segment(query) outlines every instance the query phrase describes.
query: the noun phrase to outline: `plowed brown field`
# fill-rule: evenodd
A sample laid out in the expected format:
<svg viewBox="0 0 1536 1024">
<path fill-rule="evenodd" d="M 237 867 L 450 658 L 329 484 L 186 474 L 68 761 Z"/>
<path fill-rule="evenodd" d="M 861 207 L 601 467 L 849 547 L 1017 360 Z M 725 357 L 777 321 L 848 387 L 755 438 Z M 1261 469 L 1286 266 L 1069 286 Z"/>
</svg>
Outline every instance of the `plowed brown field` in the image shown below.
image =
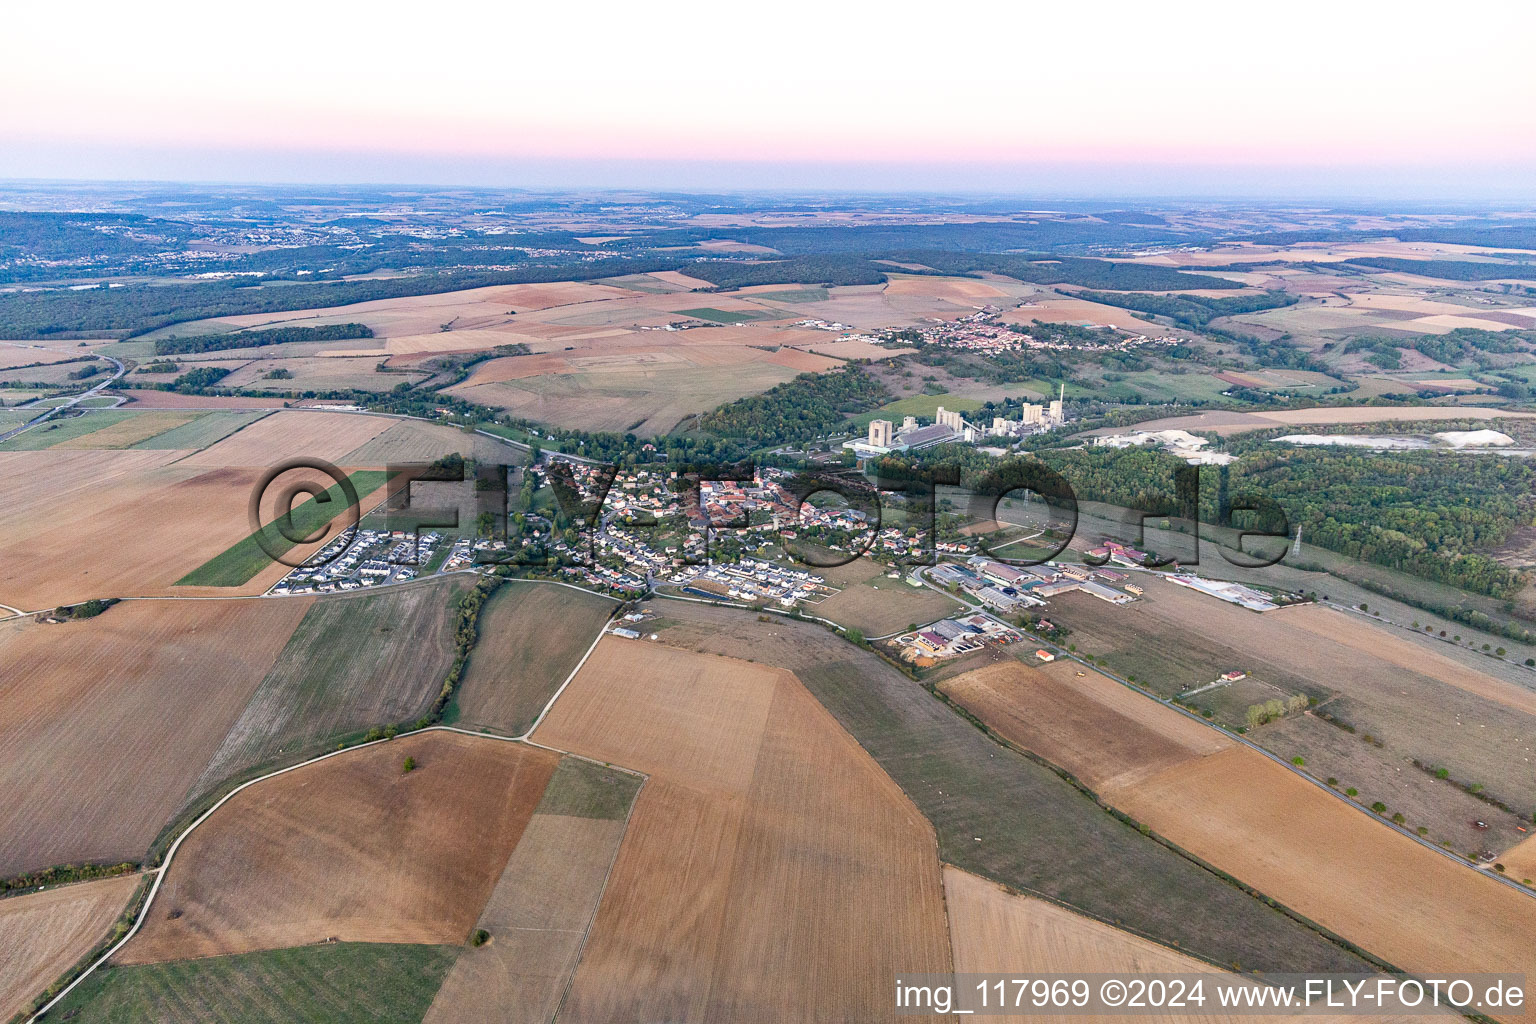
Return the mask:
<svg viewBox="0 0 1536 1024">
<path fill-rule="evenodd" d="M 941 684 L 941 689 L 1006 739 L 1066 769 L 1094 789 L 1131 783 L 1172 766 L 1230 746 L 1224 736 L 1095 672 L 1079 669 L 1076 662 L 1064 661 L 1039 670 L 1016 662 L 1004 662 L 962 674 Z"/>
<path fill-rule="evenodd" d="M 1143 782 L 1106 793 L 1107 799 L 1181 846 L 1402 969 L 1417 973 L 1449 970 L 1536 973 L 1536 904 L 1528 897 L 1413 842 L 1249 748 L 1236 746 L 1204 758 L 1177 765 Z"/>
<path fill-rule="evenodd" d="M 791 674 L 770 667 L 606 637 L 535 734 L 537 740 L 648 773 L 561 1019 L 570 1020 L 764 1021 L 869 1019 L 889 1006 L 891 981 L 897 971 L 946 971 L 949 961 L 934 833 L 907 798 Z"/>
<path fill-rule="evenodd" d="M 0 875 L 68 862 L 129 860 L 141 857 L 175 811 L 309 607 L 310 598 L 265 601 L 146 601 L 121 603 L 93 619 L 56 625 L 0 624 L 0 793 Z"/>
<path fill-rule="evenodd" d="M 10 1019 L 106 937 L 113 922 L 122 913 L 140 880 L 139 875 L 127 875 L 80 884 L 70 885 L 0 900 L 0 1020 Z"/>
<path fill-rule="evenodd" d="M 247 504 L 259 470 L 197 468 L 167 463 L 187 453 L 180 451 L 51 451 L 0 453 L 0 602 L 30 611 L 97 597 L 167 594 L 177 579 L 250 534 Z"/>
<path fill-rule="evenodd" d="M 188 837 L 177 853 L 141 932 L 116 956 L 120 963 L 145 963 L 307 944 L 332 938 L 362 942 L 460 943 L 465 942 L 558 762 L 558 755 L 521 744 L 432 730 L 343 754 L 254 785 L 230 800 Z M 416 759 L 414 771 L 401 770 L 405 757 Z"/>
<path fill-rule="evenodd" d="M 398 422 L 387 417 L 298 410 L 285 410 L 259 420 L 209 448 L 188 457 L 183 465 L 210 467 L 268 467 L 289 458 L 308 456 L 335 462 Z"/>
<path fill-rule="evenodd" d="M 1212 966 L 1143 938 L 1038 899 L 1011 893 L 991 881 L 946 865 L 944 879 L 956 971 L 966 973 L 1013 973 L 1024 975 L 1091 973 L 1137 974 L 1212 973 Z M 1108 1024 L 1125 1018 L 1100 1015 L 1056 1015 L 1035 1012 L 991 1018 L 1013 1024 Z M 1184 1024 L 1214 1024 L 1251 1019 L 1214 1010 L 1138 1015 L 1137 1020 Z M 1358 1017 L 1337 1018 L 1310 1014 L 1308 1021 L 1405 1022 L 1418 1018 Z M 1215 1002 L 1214 994 L 1208 994 L 1207 1006 Z M 1008 988 L 1009 999 L 1018 991 Z"/>
</svg>

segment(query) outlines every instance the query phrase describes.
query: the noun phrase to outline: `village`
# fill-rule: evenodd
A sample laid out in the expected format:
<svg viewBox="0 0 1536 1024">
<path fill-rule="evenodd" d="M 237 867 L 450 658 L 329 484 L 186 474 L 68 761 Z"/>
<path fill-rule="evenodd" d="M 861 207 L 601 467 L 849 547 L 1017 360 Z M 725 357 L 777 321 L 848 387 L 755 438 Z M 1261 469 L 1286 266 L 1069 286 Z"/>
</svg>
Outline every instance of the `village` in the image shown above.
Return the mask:
<svg viewBox="0 0 1536 1024">
<path fill-rule="evenodd" d="M 1085 551 L 1083 563 L 1054 560 L 1034 565 L 1015 565 L 987 556 L 977 538 L 953 531 L 941 540 L 896 515 L 891 525 L 845 503 L 798 501 L 791 471 L 760 466 L 751 480 L 697 482 L 695 504 L 676 473 L 642 468 L 618 473 L 607 487 L 592 535 L 556 530 L 551 516 L 529 510 L 516 514 L 506 536 L 455 537 L 440 531 L 391 530 L 363 523 L 338 537 L 271 587 L 270 596 L 333 593 L 407 582 L 433 573 L 465 571 L 496 564 L 523 565 L 629 600 L 657 593 L 815 615 L 817 606 L 843 590 L 797 556 L 797 543 L 836 559 L 873 558 L 910 587 L 938 589 L 964 604 L 966 610 L 883 639 L 901 659 L 922 666 L 1025 639 L 1018 624 L 1028 619 L 1050 633 L 1051 622 L 1036 618 L 1052 599 L 1076 591 L 1117 606 L 1144 598 L 1134 573 L 1147 571 L 1148 553 L 1111 540 Z M 1174 584 L 1259 612 L 1279 607 L 1267 594 L 1238 584 L 1174 572 L 1160 575 Z M 597 502 L 604 480 L 599 466 L 572 464 L 569 477 L 584 504 Z M 1035 656 L 1046 662 L 1053 656 L 1043 648 Z"/>
<path fill-rule="evenodd" d="M 431 571 L 440 560 L 434 557 L 445 543 L 444 534 L 434 531 L 417 534 L 409 531 L 366 528 L 359 525 L 342 533 L 276 583 L 268 593 L 275 596 L 351 591 L 385 584 L 405 582 Z M 460 541 L 451 555 L 467 550 L 467 543 Z M 469 562 L 462 558 L 453 568 L 462 568 Z M 445 560 L 442 568 L 449 569 Z"/>
</svg>

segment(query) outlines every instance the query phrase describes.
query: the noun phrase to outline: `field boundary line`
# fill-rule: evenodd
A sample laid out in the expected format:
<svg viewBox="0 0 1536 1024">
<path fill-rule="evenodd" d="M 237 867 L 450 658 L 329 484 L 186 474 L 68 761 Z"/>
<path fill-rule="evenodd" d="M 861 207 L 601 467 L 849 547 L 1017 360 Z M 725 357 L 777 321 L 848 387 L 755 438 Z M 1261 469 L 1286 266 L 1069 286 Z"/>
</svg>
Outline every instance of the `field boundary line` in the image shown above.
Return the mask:
<svg viewBox="0 0 1536 1024">
<path fill-rule="evenodd" d="M 73 980 L 52 999 L 29 1018 L 28 1024 L 33 1024 L 48 1012 L 82 981 L 133 938 L 141 928 L 161 884 L 168 873 L 173 857 L 184 840 L 230 799 L 249 787 L 276 777 L 339 755 L 387 742 L 394 737 L 384 738 L 329 752 L 250 780 L 236 787 L 222 797 L 189 825 L 170 846 L 164 858 L 156 870 L 156 878 L 132 927 L 127 934 Z"/>
<path fill-rule="evenodd" d="M 802 614 L 797 617 L 791 613 L 765 606 L 760 608 L 727 600 L 710 600 L 666 593 L 653 589 L 650 595 L 656 598 L 704 604 L 772 614 L 793 620 L 818 622 L 832 627 L 842 633 L 849 628 L 830 619 L 813 615 Z M 891 636 L 907 631 L 903 630 Z"/>
<path fill-rule="evenodd" d="M 583 959 L 587 945 L 615 866 L 620 855 L 635 810 L 650 776 L 640 773 L 642 781 L 627 809 L 623 829 L 606 870 L 589 918 L 581 933 L 581 938 L 572 966 L 551 1021 L 557 1021 L 564 1009 L 574 982 L 575 976 Z"/>
<path fill-rule="evenodd" d="M 576 665 L 546 703 L 533 723 L 524 733 L 515 738 L 521 741 L 531 742 L 530 737 L 546 717 L 558 699 L 584 665 L 608 631 L 609 626 L 614 619 L 611 611 L 598 634 Z"/>
<path fill-rule="evenodd" d="M 1374 813 L 1287 760 L 1241 735 L 1231 731 L 1173 702 L 1124 679 L 1104 667 L 1088 662 L 1060 645 L 1036 638 L 1041 644 L 1085 667 L 1101 674 L 1127 688 L 1175 711 L 1194 722 L 1215 731 L 1236 743 L 1251 749 L 1359 813 L 1427 849 L 1480 876 L 1506 886 L 1526 897 L 1536 899 L 1536 890 L 1523 885 L 1504 875 L 1485 870 L 1397 824 Z"/>
<path fill-rule="evenodd" d="M 443 731 L 477 738 L 524 744 L 566 756 L 572 756 L 647 779 L 644 773 L 523 739 L 494 733 L 482 733 L 451 726 L 436 724 L 328 752 L 249 780 L 231 790 L 200 815 L 172 842 L 159 866 L 143 869 L 142 874 L 153 874 L 155 878 L 133 925 L 126 934 L 27 1019 L 27 1024 L 36 1024 L 74 989 L 134 937 L 141 928 L 162 883 L 168 874 L 173 858 L 183 841 L 234 796 L 252 786 L 317 763 L 401 738 L 434 731 Z"/>
</svg>

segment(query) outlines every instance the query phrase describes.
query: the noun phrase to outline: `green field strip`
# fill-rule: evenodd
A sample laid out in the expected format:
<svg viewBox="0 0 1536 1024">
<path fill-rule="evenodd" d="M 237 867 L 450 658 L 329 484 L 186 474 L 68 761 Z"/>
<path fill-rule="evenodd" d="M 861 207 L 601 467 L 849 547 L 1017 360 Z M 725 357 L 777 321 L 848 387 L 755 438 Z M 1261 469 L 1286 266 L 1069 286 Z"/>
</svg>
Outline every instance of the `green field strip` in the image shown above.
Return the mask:
<svg viewBox="0 0 1536 1024">
<path fill-rule="evenodd" d="M 243 586 L 274 561 L 262 543 L 263 535 L 268 539 L 267 547 L 277 554 L 283 554 L 295 546 L 272 523 L 267 525 L 224 551 L 177 581 L 176 586 L 233 587 Z M 317 531 L 346 509 L 342 488 L 336 483 L 324 493 L 324 502 L 311 498 L 292 509 L 292 533 L 307 536 Z M 361 500 L 384 484 L 388 474 L 381 470 L 362 470 L 352 473 L 349 478 Z"/>
</svg>

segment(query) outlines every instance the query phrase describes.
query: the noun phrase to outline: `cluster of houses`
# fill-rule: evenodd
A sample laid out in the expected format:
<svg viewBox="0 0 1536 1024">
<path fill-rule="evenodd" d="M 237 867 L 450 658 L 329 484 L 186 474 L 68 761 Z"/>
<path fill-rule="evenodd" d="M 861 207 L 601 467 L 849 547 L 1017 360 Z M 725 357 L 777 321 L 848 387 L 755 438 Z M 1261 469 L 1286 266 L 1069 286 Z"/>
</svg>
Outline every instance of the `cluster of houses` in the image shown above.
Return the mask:
<svg viewBox="0 0 1536 1024">
<path fill-rule="evenodd" d="M 272 586 L 272 595 L 286 595 L 348 591 L 415 579 L 422 567 L 428 565 L 445 538 L 438 532 L 417 533 L 354 527 L 342 533 Z"/>
<path fill-rule="evenodd" d="M 1112 341 L 1086 342 L 1080 338 L 1068 340 L 1042 336 L 1012 328 L 998 320 L 999 308 L 989 305 L 978 308 L 974 313 L 923 330 L 924 339 L 932 343 L 990 354 L 1022 349 L 1056 350 L 1069 349 L 1086 352 L 1122 351 L 1146 346 L 1169 346 L 1181 343 L 1181 338 L 1169 335 L 1150 336 L 1111 324 L 1102 324 L 1080 321 L 1076 325 L 1092 329 L 1107 329 L 1121 336 Z M 1041 308 L 1031 303 L 1021 304 L 1020 309 Z"/>
<path fill-rule="evenodd" d="M 561 574 L 587 586 L 616 592 L 620 596 L 629 597 L 640 596 L 648 592 L 647 581 L 643 578 L 611 567 L 599 565 L 577 565 L 562 567 Z"/>
<path fill-rule="evenodd" d="M 442 567 L 442 571 L 450 572 L 473 567 L 474 561 L 474 548 L 472 542 L 469 538 L 460 538 L 454 542 Z"/>
<path fill-rule="evenodd" d="M 735 563 L 711 566 L 692 573 L 680 572 L 671 577 L 670 582 L 700 596 L 755 602 L 772 603 L 789 608 L 802 601 L 822 599 L 836 591 L 827 586 L 824 579 L 805 570 L 775 564 L 761 559 L 744 558 Z"/>
<path fill-rule="evenodd" d="M 1115 541 L 1107 540 L 1101 545 L 1085 552 L 1089 557 L 1102 562 L 1113 563 L 1132 568 L 1145 567 L 1151 557 L 1148 553 L 1127 546 Z"/>
</svg>

